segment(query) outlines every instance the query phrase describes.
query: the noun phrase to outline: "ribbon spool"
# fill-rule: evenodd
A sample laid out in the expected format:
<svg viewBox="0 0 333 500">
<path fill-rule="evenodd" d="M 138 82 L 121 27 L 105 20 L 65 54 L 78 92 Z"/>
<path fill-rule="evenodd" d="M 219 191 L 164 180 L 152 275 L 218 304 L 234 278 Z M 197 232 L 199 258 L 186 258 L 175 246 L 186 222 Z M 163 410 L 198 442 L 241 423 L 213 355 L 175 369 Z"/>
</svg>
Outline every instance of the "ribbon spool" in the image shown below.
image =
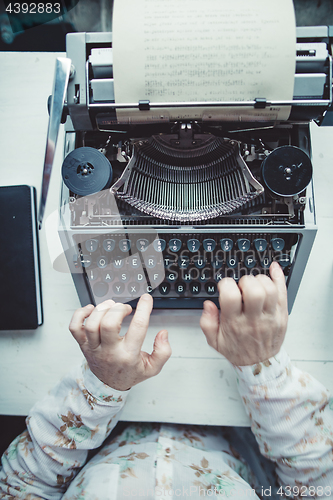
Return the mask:
<svg viewBox="0 0 333 500">
<path fill-rule="evenodd" d="M 87 196 L 101 191 L 110 187 L 112 180 L 112 167 L 109 161 L 99 150 L 89 147 L 82 147 L 74 150 L 65 157 L 62 167 L 62 177 L 65 184 L 73 193 L 82 196 Z"/>
<path fill-rule="evenodd" d="M 281 146 L 272 151 L 262 163 L 261 172 L 263 180 L 270 191 L 276 195 L 285 197 L 294 196 L 301 193 L 307 187 L 311 180 L 313 170 L 311 160 L 305 152 L 299 148 L 294 146 Z"/>
</svg>

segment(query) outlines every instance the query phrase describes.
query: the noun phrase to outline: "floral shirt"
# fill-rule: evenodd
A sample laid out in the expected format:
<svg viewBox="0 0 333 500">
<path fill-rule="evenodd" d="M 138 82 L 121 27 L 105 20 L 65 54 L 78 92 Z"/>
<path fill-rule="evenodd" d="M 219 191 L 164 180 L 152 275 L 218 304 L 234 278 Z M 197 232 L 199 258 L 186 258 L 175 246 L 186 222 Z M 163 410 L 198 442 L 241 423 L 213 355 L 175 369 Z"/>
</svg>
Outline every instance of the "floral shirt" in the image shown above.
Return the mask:
<svg viewBox="0 0 333 500">
<path fill-rule="evenodd" d="M 162 500 L 173 496 L 199 498 L 207 496 L 237 498 L 258 498 L 275 497 L 270 489 L 264 489 L 252 471 L 252 459 L 245 460 L 228 441 L 228 436 L 218 427 L 159 424 L 131 424 L 111 441 L 108 437 L 118 420 L 128 393 L 114 390 L 98 380 L 86 365 L 75 369 L 57 385 L 45 399 L 35 405 L 27 419 L 27 430 L 15 439 L 3 456 L 0 474 L 0 498 L 29 500 L 36 499 L 89 500 L 124 499 L 134 496 Z M 323 386 L 309 375 L 292 366 L 286 352 L 282 349 L 279 354 L 265 363 L 243 367 L 235 367 L 239 390 L 252 423 L 252 428 L 263 455 L 275 462 L 279 485 L 276 494 L 281 499 L 284 491 L 287 498 L 326 498 L 333 495 L 333 400 Z M 87 462 L 88 451 L 100 447 L 99 451 Z M 249 443 L 243 443 L 245 451 Z"/>
</svg>

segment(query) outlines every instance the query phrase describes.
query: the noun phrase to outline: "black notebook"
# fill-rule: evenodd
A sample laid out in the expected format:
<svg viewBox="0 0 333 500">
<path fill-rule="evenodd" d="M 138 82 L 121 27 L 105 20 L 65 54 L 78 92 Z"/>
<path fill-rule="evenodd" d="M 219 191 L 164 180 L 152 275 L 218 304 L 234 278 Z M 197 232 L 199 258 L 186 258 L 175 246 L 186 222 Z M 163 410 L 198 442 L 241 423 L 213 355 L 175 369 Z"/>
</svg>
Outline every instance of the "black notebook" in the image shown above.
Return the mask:
<svg viewBox="0 0 333 500">
<path fill-rule="evenodd" d="M 25 185 L 0 187 L 0 301 L 1 307 L 0 330 L 17 330 L 36 329 L 43 321 L 41 285 L 37 221 L 36 212 L 36 188 Z"/>
</svg>

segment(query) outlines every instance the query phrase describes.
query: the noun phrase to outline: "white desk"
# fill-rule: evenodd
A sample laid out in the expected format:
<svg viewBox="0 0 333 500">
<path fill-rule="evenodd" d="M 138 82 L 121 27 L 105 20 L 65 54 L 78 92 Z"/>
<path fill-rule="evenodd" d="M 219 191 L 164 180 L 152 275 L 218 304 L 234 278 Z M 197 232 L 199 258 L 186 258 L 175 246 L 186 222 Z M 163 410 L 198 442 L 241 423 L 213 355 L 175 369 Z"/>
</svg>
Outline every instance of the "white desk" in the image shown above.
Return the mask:
<svg viewBox="0 0 333 500">
<path fill-rule="evenodd" d="M 161 327 L 168 329 L 173 355 L 158 377 L 149 380 L 133 388 L 122 416 L 123 420 L 183 422 L 197 424 L 248 425 L 248 421 L 236 389 L 234 373 L 228 362 L 208 346 L 199 326 L 200 311 L 155 311 L 153 315 L 144 348 L 150 351 L 154 336 Z M 54 271 L 48 255 L 44 231 L 40 235 L 42 280 L 45 323 L 35 331 L 0 332 L 0 414 L 26 415 L 33 404 L 45 394 L 70 367 L 82 359 L 80 350 L 68 331 L 68 325 L 74 310 L 80 306 L 70 275 Z M 285 346 L 297 366 L 310 372 L 333 391 L 333 292 L 332 288 L 333 276 L 332 264 L 333 254 L 333 153 L 332 149 L 333 129 L 313 127 L 313 155 L 315 170 L 315 191 L 319 230 L 313 249 L 290 319 Z M 29 184 L 37 188 L 39 198 L 48 118 L 46 102 L 52 88 L 55 53 L 0 53 L 0 185 Z M 63 139 L 63 133 L 59 140 L 46 211 L 46 217 L 58 207 Z M 204 397 L 207 405 L 201 404 Z"/>
</svg>

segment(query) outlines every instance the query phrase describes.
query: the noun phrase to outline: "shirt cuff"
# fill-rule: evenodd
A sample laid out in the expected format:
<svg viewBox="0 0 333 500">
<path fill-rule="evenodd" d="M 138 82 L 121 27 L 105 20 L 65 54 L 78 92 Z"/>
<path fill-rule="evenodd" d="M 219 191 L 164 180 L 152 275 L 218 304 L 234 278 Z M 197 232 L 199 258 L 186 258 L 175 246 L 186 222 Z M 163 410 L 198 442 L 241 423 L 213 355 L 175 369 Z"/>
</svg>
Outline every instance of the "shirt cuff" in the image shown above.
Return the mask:
<svg viewBox="0 0 333 500">
<path fill-rule="evenodd" d="M 287 369 L 290 364 L 290 359 L 285 350 L 282 347 L 278 354 L 264 362 L 260 362 L 256 364 L 247 366 L 233 366 L 240 380 L 250 386 L 253 385 L 259 385 L 263 383 L 266 383 L 281 376 L 283 372 Z"/>
<path fill-rule="evenodd" d="M 92 396 L 101 403 L 109 404 L 113 407 L 112 403 L 125 403 L 129 390 L 126 391 L 116 390 L 105 384 L 96 377 L 89 367 L 87 362 L 82 363 L 83 380 L 83 384 L 86 389 L 90 394 Z"/>
</svg>

